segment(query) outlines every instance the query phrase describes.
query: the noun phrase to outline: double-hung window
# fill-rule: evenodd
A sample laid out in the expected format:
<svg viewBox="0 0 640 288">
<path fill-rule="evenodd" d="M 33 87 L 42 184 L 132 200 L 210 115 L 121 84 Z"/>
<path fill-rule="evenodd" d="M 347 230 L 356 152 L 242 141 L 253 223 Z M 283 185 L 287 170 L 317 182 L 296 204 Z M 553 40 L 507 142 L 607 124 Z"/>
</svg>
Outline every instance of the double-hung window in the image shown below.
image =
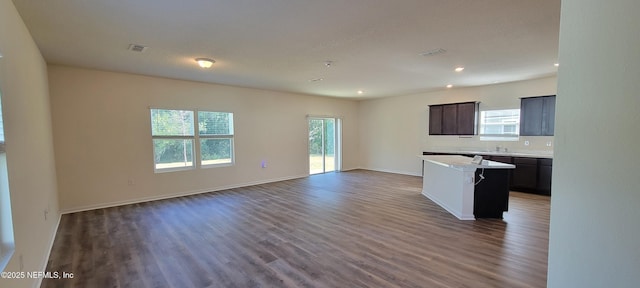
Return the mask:
<svg viewBox="0 0 640 288">
<path fill-rule="evenodd" d="M 164 172 L 193 169 L 197 167 L 210 167 L 230 165 L 234 163 L 233 139 L 234 135 L 233 124 L 233 113 L 186 110 L 151 109 L 151 122 L 154 158 L 155 172 Z"/>
<path fill-rule="evenodd" d="M 233 164 L 233 138 L 234 134 L 233 125 L 233 113 L 219 112 L 198 111 L 199 144 L 200 148 L 200 165 L 203 167 Z"/>
<path fill-rule="evenodd" d="M 189 110 L 179 110 L 151 109 L 151 121 L 154 155 L 155 171 L 169 171 L 190 169 L 194 168 L 194 144 L 195 140 L 194 127 L 194 112 Z"/>
</svg>

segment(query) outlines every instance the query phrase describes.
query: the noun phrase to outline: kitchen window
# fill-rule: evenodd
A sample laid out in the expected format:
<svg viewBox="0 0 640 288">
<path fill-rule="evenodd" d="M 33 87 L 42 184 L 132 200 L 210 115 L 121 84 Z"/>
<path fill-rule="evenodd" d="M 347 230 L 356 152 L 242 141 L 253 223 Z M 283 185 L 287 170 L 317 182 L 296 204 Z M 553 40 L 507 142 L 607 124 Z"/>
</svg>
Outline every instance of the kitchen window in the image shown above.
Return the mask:
<svg viewBox="0 0 640 288">
<path fill-rule="evenodd" d="M 502 141 L 517 141 L 519 136 L 520 124 L 520 109 L 503 109 L 501 110 L 486 110 L 480 112 L 480 128 L 479 130 L 480 140 L 491 141 L 491 140 Z"/>
</svg>

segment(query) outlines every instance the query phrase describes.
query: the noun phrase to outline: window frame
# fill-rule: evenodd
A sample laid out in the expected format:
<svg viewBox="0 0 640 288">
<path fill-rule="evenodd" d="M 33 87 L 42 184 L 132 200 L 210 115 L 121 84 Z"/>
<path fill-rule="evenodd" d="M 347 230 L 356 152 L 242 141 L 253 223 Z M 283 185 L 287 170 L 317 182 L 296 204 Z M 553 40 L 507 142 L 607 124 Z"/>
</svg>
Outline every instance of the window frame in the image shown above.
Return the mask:
<svg viewBox="0 0 640 288">
<path fill-rule="evenodd" d="M 4 271 L 15 251 L 15 245 L 14 230 L 12 212 L 11 197 L 9 189 L 9 179 L 7 166 L 5 145 L 4 124 L 2 98 L 2 91 L 0 91 L 0 131 L 1 135 L 0 140 L 0 271 Z"/>
<path fill-rule="evenodd" d="M 479 111 L 479 125 L 478 134 L 481 141 L 519 141 L 519 130 L 520 122 L 519 115 L 521 112 L 519 108 L 504 108 L 500 109 L 487 109 Z M 516 121 L 513 123 L 505 123 L 497 124 L 503 126 L 508 125 L 515 124 L 515 133 L 491 134 L 487 134 L 483 133 L 486 127 L 485 120 L 487 118 L 482 116 L 487 114 L 484 113 L 491 111 L 513 111 L 518 110 L 518 117 L 513 117 Z"/>
<path fill-rule="evenodd" d="M 152 143 L 153 163 L 154 173 L 162 173 L 193 170 L 200 168 L 204 169 L 231 166 L 235 165 L 235 138 L 234 113 L 232 112 L 175 108 L 166 108 L 150 107 L 149 110 L 151 123 L 150 123 Z M 193 135 L 154 135 L 153 122 L 153 110 L 187 111 L 193 113 Z M 156 163 L 156 151 L 155 140 L 191 140 L 191 166 L 183 166 L 162 168 L 158 168 L 158 163 Z M 204 164 L 203 162 L 201 141 L 209 139 L 230 139 L 230 154 L 231 162 Z M 200 133 L 199 124 L 199 112 L 224 113 L 230 115 L 231 134 L 223 134 L 209 135 Z"/>
<path fill-rule="evenodd" d="M 195 126 L 192 126 L 192 135 L 154 135 L 154 123 L 153 110 L 183 111 L 192 112 L 192 118 L 195 122 L 196 115 L 193 109 L 162 108 L 150 108 L 149 113 L 151 122 L 150 123 L 152 142 L 153 161 L 154 173 L 160 173 L 181 171 L 190 170 L 196 169 L 196 157 L 195 150 L 196 152 L 195 143 L 196 143 L 195 136 Z M 156 163 L 156 140 L 191 140 L 191 166 L 183 166 L 162 168 L 158 168 L 158 163 Z"/>
<path fill-rule="evenodd" d="M 197 142 L 198 158 L 199 167 L 204 169 L 211 168 L 220 167 L 231 166 L 235 164 L 235 148 L 234 146 L 235 142 L 234 140 L 235 136 L 234 113 L 232 112 L 201 110 L 195 110 L 196 117 L 195 121 L 198 128 L 197 138 L 198 138 Z M 202 156 L 202 140 L 206 140 L 209 139 L 230 139 L 230 158 L 231 156 L 230 162 L 220 163 L 204 164 L 203 161 L 205 161 Z M 199 112 L 220 113 L 230 114 L 230 130 L 231 134 L 201 134 L 199 129 L 200 119 Z"/>
</svg>

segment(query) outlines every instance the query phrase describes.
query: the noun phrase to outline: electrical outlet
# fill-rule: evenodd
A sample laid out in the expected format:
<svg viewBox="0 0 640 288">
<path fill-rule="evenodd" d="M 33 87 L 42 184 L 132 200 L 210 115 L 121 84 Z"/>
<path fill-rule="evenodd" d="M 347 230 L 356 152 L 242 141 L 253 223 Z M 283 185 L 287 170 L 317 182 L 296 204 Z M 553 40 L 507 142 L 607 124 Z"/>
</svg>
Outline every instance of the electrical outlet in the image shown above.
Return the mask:
<svg viewBox="0 0 640 288">
<path fill-rule="evenodd" d="M 526 146 L 529 146 L 530 144 L 530 143 L 528 140 L 524 142 L 525 147 Z"/>
</svg>

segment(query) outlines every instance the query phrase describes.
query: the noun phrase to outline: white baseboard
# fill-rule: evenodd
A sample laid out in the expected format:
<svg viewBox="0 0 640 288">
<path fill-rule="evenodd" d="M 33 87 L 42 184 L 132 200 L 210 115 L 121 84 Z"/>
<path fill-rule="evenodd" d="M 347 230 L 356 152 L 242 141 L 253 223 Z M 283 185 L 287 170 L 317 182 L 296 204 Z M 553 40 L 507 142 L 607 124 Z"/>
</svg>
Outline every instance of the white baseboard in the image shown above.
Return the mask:
<svg viewBox="0 0 640 288">
<path fill-rule="evenodd" d="M 388 169 L 376 168 L 361 168 L 359 169 L 381 172 L 397 174 L 422 177 L 422 175 L 418 173 L 414 172 L 404 171 L 392 170 Z"/>
<path fill-rule="evenodd" d="M 50 257 L 53 246 L 57 233 L 59 226 L 61 221 L 62 213 L 58 213 L 57 222 L 55 225 L 53 232 L 48 244 L 48 249 L 46 253 L 47 256 L 44 259 L 43 263 L 39 264 L 41 268 L 40 271 L 47 272 L 46 270 L 49 258 Z M 34 288 L 41 287 L 42 282 L 43 278 L 40 277 L 39 276 L 33 286 Z"/>
<path fill-rule="evenodd" d="M 113 207 L 126 205 L 146 202 L 173 198 L 198 194 L 213 192 L 256 185 L 283 181 L 308 177 L 310 175 L 306 174 L 304 175 L 300 175 L 264 180 L 252 182 L 230 185 L 189 191 L 153 196 L 131 199 L 127 200 L 96 204 L 65 209 L 61 210 L 61 214 L 66 214 L 91 210 Z"/>
<path fill-rule="evenodd" d="M 344 172 L 357 170 L 361 170 L 364 169 L 360 167 L 356 167 L 354 168 L 348 168 L 340 170 L 339 172 Z"/>
</svg>

